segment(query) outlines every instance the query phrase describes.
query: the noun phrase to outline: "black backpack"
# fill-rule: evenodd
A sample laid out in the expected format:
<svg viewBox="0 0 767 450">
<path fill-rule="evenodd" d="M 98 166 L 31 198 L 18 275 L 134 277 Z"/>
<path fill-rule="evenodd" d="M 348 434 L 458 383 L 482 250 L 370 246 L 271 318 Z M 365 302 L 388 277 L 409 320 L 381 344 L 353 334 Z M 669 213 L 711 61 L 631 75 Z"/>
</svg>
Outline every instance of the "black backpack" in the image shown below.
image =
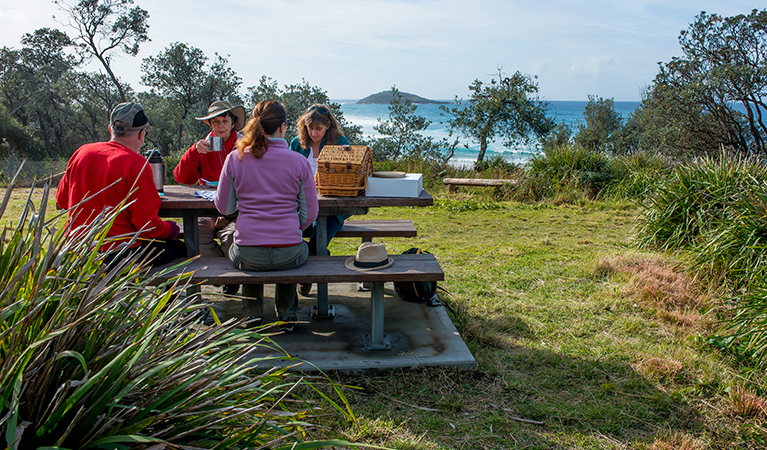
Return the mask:
<svg viewBox="0 0 767 450">
<path fill-rule="evenodd" d="M 394 282 L 394 290 L 400 298 L 406 301 L 416 303 L 425 303 L 429 306 L 438 306 L 442 304 L 437 293 L 437 282 L 416 281 L 414 282 Z M 417 248 L 411 248 L 402 253 L 405 254 L 412 254 L 429 253 Z"/>
</svg>

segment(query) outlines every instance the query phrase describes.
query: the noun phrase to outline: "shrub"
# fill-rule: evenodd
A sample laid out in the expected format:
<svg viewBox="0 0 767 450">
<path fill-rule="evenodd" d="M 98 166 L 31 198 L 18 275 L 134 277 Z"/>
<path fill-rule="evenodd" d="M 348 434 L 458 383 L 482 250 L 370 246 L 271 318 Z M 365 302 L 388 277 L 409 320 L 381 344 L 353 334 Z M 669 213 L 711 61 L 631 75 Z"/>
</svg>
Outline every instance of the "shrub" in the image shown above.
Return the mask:
<svg viewBox="0 0 767 450">
<path fill-rule="evenodd" d="M 683 247 L 689 248 L 714 236 L 740 213 L 736 207 L 752 201 L 751 195 L 759 190 L 758 186 L 765 178 L 765 170 L 760 165 L 744 159 L 721 154 L 718 158 L 704 157 L 676 167 L 665 183 L 656 184 L 656 188 L 645 197 L 642 205 L 643 213 L 638 231 L 638 241 L 641 246 L 657 246 L 663 249 L 671 249 Z"/>
<path fill-rule="evenodd" d="M 615 179 L 605 188 L 604 197 L 630 200 L 643 198 L 647 193 L 653 191 L 658 184 L 664 183 L 673 170 L 676 164 L 673 160 L 660 154 L 645 152 L 640 152 L 630 155 L 612 157 L 612 165 Z"/>
<path fill-rule="evenodd" d="M 533 156 L 530 161 L 528 170 L 523 180 L 523 184 L 519 192 L 522 197 L 540 200 L 554 196 L 564 190 L 580 191 L 584 197 L 591 199 L 598 197 L 602 189 L 613 180 L 614 176 L 609 157 L 602 153 L 586 149 L 576 145 L 548 146 L 542 154 Z"/>
<path fill-rule="evenodd" d="M 81 239 L 67 239 L 65 230 L 57 229 L 60 217 L 48 218 L 46 207 L 49 190 L 46 185 L 39 212 L 28 202 L 15 229 L 5 228 L 0 246 L 0 360 L 0 430 L 8 448 L 126 448 L 156 444 L 176 447 L 217 448 L 269 447 L 297 449 L 349 444 L 337 440 L 303 443 L 311 410 L 293 402 L 291 411 L 285 402 L 302 379 L 276 364 L 290 359 L 286 355 L 257 361 L 262 370 L 254 370 L 250 354 L 259 346 L 268 346 L 278 353 L 280 349 L 267 338 L 254 331 L 237 329 L 237 320 L 206 327 L 199 325 L 196 314 L 203 306 L 186 303 L 177 293 L 186 286 L 181 278 L 172 285 L 150 286 L 151 278 L 141 277 L 146 264 L 141 255 L 125 259 L 111 269 L 101 263 L 103 255 L 91 250 L 100 243 L 119 209 L 99 216 Z M 0 218 L 10 197 L 13 181 L 0 206 Z"/>
</svg>

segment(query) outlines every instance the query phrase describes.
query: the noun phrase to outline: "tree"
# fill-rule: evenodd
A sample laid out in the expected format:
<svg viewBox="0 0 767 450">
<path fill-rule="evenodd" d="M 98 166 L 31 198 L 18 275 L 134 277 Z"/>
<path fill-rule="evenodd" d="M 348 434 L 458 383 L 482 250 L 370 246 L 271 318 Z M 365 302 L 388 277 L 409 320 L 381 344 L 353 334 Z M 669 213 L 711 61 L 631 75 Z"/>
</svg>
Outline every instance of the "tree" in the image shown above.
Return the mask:
<svg viewBox="0 0 767 450">
<path fill-rule="evenodd" d="M 133 0 L 81 0 L 76 3 L 70 0 L 53 0 L 59 9 L 67 15 L 67 21 L 61 23 L 77 31 L 75 39 L 84 58 L 90 58 L 95 57 L 102 65 L 120 94 L 122 103 L 127 101 L 126 87 L 121 83 L 111 68 L 111 60 L 117 52 L 121 51 L 131 56 L 136 56 L 142 43 L 149 40 L 147 32 L 149 27 L 147 22 L 149 15 L 147 11 L 137 6 L 131 7 Z"/>
<path fill-rule="evenodd" d="M 571 144 L 573 139 L 573 131 L 572 127 L 563 121 L 555 126 L 549 134 L 542 139 L 542 147 L 544 151 L 549 148 L 555 148 Z"/>
<path fill-rule="evenodd" d="M 744 155 L 753 154 L 764 155 L 767 129 L 763 115 L 767 108 L 764 98 L 767 92 L 767 11 L 754 10 L 749 14 L 730 17 L 701 13 L 689 28 L 681 32 L 679 40 L 683 56 L 673 58 L 669 63 L 659 64 L 660 70 L 644 97 L 641 109 L 633 115 L 640 133 L 647 134 L 639 139 L 640 145 L 660 143 L 674 153 L 703 154 L 716 152 L 721 144 L 731 148 Z M 740 106 L 741 112 L 734 105 Z"/>
<path fill-rule="evenodd" d="M 176 41 L 158 55 L 145 58 L 142 63 L 142 84 L 150 87 L 151 96 L 142 96 L 142 100 L 147 100 L 155 110 L 149 108 L 149 104 L 145 105 L 157 129 L 154 137 L 149 136 L 153 143 L 167 154 L 172 148 L 183 149 L 187 147 L 206 131 L 207 127 L 192 118 L 196 115 L 204 116 L 208 107 L 214 100 L 224 99 L 238 105 L 242 102 L 237 93 L 242 80 L 228 67 L 228 60 L 217 54 L 213 64 L 207 68 L 208 58 L 201 49 Z M 168 142 L 169 127 L 175 128 L 175 138 Z"/>
<path fill-rule="evenodd" d="M 614 152 L 615 147 L 613 142 L 617 132 L 621 129 L 623 120 L 620 114 L 615 111 L 613 99 L 604 99 L 600 97 L 589 95 L 589 101 L 584 110 L 583 114 L 585 125 L 580 124 L 575 139 L 576 143 L 586 148 L 599 151 Z"/>
<path fill-rule="evenodd" d="M 341 109 L 341 105 L 330 100 L 326 92 L 317 86 L 311 86 L 304 78 L 299 84 L 285 85 L 282 90 L 275 79 L 262 75 L 258 85 L 248 87 L 248 98 L 245 109 L 251 110 L 259 101 L 272 99 L 280 101 L 286 106 L 288 119 L 295 124 L 304 111 L 313 104 L 325 104 L 330 108 L 344 134 L 353 145 L 361 140 L 362 131 L 360 126 L 353 125 L 346 120 Z M 289 142 L 296 134 L 295 129 L 290 128 L 285 136 Z"/>
<path fill-rule="evenodd" d="M 546 116 L 547 103 L 537 97 L 538 87 L 533 78 L 522 74 L 518 71 L 510 77 L 506 77 L 500 68 L 497 75 L 487 84 L 477 79 L 469 86 L 470 98 L 466 103 L 456 97 L 455 101 L 456 105 L 452 108 L 440 107 L 450 118 L 447 125 L 450 133 L 457 130 L 465 136 L 478 142 L 480 146 L 477 162 L 481 162 L 484 158 L 489 141 L 494 141 L 496 136 L 503 137 L 505 146 L 510 147 L 516 144 L 525 144 L 536 138 L 540 139 L 547 135 L 555 126 L 554 121 Z"/>
<path fill-rule="evenodd" d="M 109 139 L 108 125 L 111 112 L 115 105 L 121 102 L 121 95 L 108 76 L 101 72 L 82 73 L 73 71 L 67 75 L 71 80 L 69 85 L 74 86 L 71 97 L 81 114 L 82 120 L 72 121 L 72 127 L 77 130 L 83 137 L 92 142 L 105 140 Z M 133 90 L 126 86 L 129 97 L 133 96 Z"/>
<path fill-rule="evenodd" d="M 373 154 L 376 160 L 398 160 L 402 158 L 445 164 L 453 155 L 457 141 L 451 145 L 446 139 L 435 143 L 432 138 L 423 136 L 419 132 L 426 130 L 431 122 L 424 117 L 416 114 L 417 108 L 410 99 L 403 99 L 403 95 L 394 85 L 391 89 L 392 95 L 392 100 L 389 107 L 389 119 L 385 120 L 378 119 L 378 124 L 373 128 L 384 137 L 374 140 L 371 146 Z"/>
<path fill-rule="evenodd" d="M 41 141 L 47 157 L 52 158 L 71 155 L 71 149 L 84 143 L 70 125 L 79 119 L 79 114 L 72 101 L 77 95 L 73 94 L 74 86 L 68 75 L 79 62 L 65 50 L 73 44 L 65 34 L 58 30 L 43 28 L 24 35 L 21 40 L 23 47 L 19 50 L 3 47 L 0 51 L 0 93 L 2 100 L 8 111 L 30 134 Z"/>
<path fill-rule="evenodd" d="M 13 155 L 26 158 L 38 158 L 43 155 L 42 145 L 32 136 L 28 132 L 8 111 L 4 104 L 0 104 L 0 158 L 4 159 Z"/>
<path fill-rule="evenodd" d="M 701 72 L 703 84 L 707 86 L 711 92 L 720 97 L 719 106 L 731 102 L 740 103 L 745 110 L 749 131 L 739 130 L 737 134 L 749 133 L 754 150 L 760 153 L 764 153 L 766 128 L 763 114 L 767 109 L 763 98 L 767 93 L 767 14 L 767 10 L 759 11 L 754 9 L 750 14 L 724 18 L 715 14 L 711 15 L 701 13 L 689 30 L 683 31 L 680 37 L 682 49 L 693 67 Z M 730 120 L 730 114 L 724 114 L 722 122 L 729 127 L 738 128 Z"/>
</svg>

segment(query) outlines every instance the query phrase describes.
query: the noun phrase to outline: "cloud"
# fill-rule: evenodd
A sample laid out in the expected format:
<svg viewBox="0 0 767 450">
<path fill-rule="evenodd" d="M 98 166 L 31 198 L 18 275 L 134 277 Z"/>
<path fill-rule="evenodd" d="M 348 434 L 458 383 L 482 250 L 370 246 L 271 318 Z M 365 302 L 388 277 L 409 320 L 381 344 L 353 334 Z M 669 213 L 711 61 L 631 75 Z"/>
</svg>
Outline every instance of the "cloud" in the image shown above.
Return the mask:
<svg viewBox="0 0 767 450">
<path fill-rule="evenodd" d="M 9 10 L 0 10 L 0 23 L 8 23 L 21 24 L 25 23 L 29 21 L 29 16 L 25 13 L 17 9 L 13 9 Z"/>
<path fill-rule="evenodd" d="M 609 56 L 592 56 L 587 58 L 581 58 L 573 63 L 570 67 L 569 72 L 574 77 L 601 77 L 606 70 L 611 70 L 616 66 L 617 58 Z"/>
</svg>

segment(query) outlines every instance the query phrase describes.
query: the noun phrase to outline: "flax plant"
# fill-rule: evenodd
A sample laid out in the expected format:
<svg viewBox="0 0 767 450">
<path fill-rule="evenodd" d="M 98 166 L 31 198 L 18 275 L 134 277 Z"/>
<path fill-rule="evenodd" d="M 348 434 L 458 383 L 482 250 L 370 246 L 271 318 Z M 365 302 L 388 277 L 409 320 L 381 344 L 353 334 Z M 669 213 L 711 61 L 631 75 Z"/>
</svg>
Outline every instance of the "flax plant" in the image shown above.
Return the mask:
<svg viewBox="0 0 767 450">
<path fill-rule="evenodd" d="M 523 189 L 536 200 L 548 198 L 564 190 L 579 190 L 588 198 L 596 198 L 602 189 L 614 179 L 614 175 L 610 159 L 603 153 L 575 145 L 564 144 L 544 148 L 543 153 L 532 156 L 524 184 Z"/>
<path fill-rule="evenodd" d="M 744 174 L 743 179 L 739 184 L 740 194 L 733 199 L 730 213 L 723 215 L 716 228 L 711 230 L 699 240 L 699 244 L 693 248 L 693 269 L 722 278 L 726 277 L 734 287 L 748 286 L 755 282 L 762 283 L 767 265 L 767 196 L 767 181 L 756 179 L 752 174 Z"/>
<path fill-rule="evenodd" d="M 314 383 L 287 370 L 292 360 L 267 337 L 256 331 L 241 329 L 235 320 L 208 327 L 201 325 L 198 314 L 205 306 L 186 303 L 182 292 L 188 277 L 160 286 L 151 286 L 151 277 L 144 276 L 147 262 L 143 254 L 128 258 L 111 268 L 102 263 L 103 255 L 92 250 L 105 241 L 106 231 L 120 209 L 100 215 L 80 239 L 68 239 L 61 216 L 45 210 L 50 191 L 47 185 L 38 211 L 29 199 L 17 223 L 5 226 L 0 243 L 0 431 L 6 448 L 21 449 L 50 448 L 246 448 L 304 449 L 353 444 L 340 440 L 309 441 L 308 435 L 324 437 L 312 421 L 312 408 L 294 395 L 295 388 L 304 382 L 317 389 Z M 340 389 L 332 388 L 341 398 L 340 404 L 329 400 L 330 407 L 354 420 Z M 254 359 L 252 351 L 265 345 L 273 349 L 274 358 Z M 13 181 L 0 206 L 1 219 L 13 185 Z"/>
<path fill-rule="evenodd" d="M 751 191 L 752 186 L 765 180 L 765 170 L 758 164 L 743 158 L 727 156 L 723 151 L 718 158 L 704 157 L 687 164 L 676 167 L 665 183 L 659 184 L 643 199 L 643 213 L 637 232 L 637 240 L 641 247 L 657 247 L 664 250 L 705 246 L 710 239 L 736 218 L 739 214 L 736 206 L 749 199 L 743 195 Z"/>
</svg>

